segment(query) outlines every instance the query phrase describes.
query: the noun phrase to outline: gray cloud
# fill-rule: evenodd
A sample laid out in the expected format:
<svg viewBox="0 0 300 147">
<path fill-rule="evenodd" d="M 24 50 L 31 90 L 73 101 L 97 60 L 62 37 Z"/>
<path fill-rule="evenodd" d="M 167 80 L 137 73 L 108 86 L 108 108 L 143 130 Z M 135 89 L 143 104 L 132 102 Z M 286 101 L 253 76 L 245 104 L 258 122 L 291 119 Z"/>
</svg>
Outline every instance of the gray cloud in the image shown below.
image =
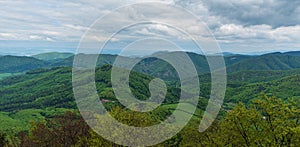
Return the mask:
<svg viewBox="0 0 300 147">
<path fill-rule="evenodd" d="M 178 5 L 185 8 L 193 13 L 208 25 L 214 35 L 224 49 L 234 51 L 246 50 L 250 48 L 263 50 L 297 49 L 300 45 L 300 36 L 300 1 L 266 0 L 213 0 L 209 1 L 205 0 L 164 0 L 164 2 Z M 22 1 L 22 0 L 14 1 L 0 1 L 0 36 L 0 40 L 27 41 L 66 42 L 79 42 L 80 38 L 94 21 L 117 8 L 129 4 L 136 3 L 136 0 L 84 0 L 70 1 L 48 0 L 41 1 L 35 0 Z M 125 39 L 129 39 L 133 36 L 137 37 L 141 36 L 164 36 L 175 37 L 174 41 L 180 39 L 184 42 L 185 38 L 181 36 L 166 26 L 153 25 L 129 30 L 113 40 L 116 44 L 120 40 Z M 184 24 L 187 29 L 193 32 L 201 32 L 201 28 L 193 22 L 179 16 L 174 11 L 174 14 L 166 13 L 158 7 L 156 8 L 143 8 L 158 12 L 157 16 L 171 20 L 168 22 L 178 22 L 178 20 Z M 130 21 L 143 16 L 137 11 L 132 9 L 127 11 L 135 12 L 133 16 L 128 16 L 124 13 L 111 19 L 111 22 L 126 21 Z M 108 39 L 103 37 L 99 36 L 91 39 L 102 41 Z M 114 25 L 108 22 L 105 31 L 109 30 Z M 151 0 L 142 0 L 141 2 L 153 1 Z M 256 48 L 252 44 L 257 46 Z"/>
<path fill-rule="evenodd" d="M 289 1 L 279 0 L 230 0 L 226 1 L 218 0 L 213 0 L 211 1 L 205 1 L 205 4 L 211 13 L 211 14 L 219 16 L 223 18 L 227 18 L 229 21 L 239 23 L 245 25 L 257 25 L 266 24 L 276 28 L 283 26 L 289 26 L 298 25 L 300 22 L 299 11 L 300 13 L 300 1 L 294 0 Z"/>
</svg>

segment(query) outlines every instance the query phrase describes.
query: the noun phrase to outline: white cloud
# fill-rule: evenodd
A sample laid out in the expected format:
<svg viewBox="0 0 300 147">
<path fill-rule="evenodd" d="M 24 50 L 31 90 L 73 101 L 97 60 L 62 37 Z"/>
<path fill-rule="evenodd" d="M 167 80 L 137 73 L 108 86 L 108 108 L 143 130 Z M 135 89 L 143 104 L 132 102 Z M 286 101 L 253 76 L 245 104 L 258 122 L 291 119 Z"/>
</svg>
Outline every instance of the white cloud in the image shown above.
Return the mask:
<svg viewBox="0 0 300 147">
<path fill-rule="evenodd" d="M 257 45 L 263 50 L 270 50 L 274 48 L 281 48 L 298 47 L 300 28 L 300 2 L 296 1 L 287 2 L 278 0 L 232 0 L 228 1 L 222 0 L 214 0 L 210 1 L 198 0 L 163 0 L 159 2 L 164 2 L 183 7 L 192 12 L 202 21 L 206 23 L 221 44 L 227 48 L 237 48 L 247 50 L 247 46 Z M 25 1 L 18 0 L 14 1 L 0 1 L 0 36 L 0 40 L 16 40 L 64 42 L 78 42 L 84 33 L 94 21 L 117 8 L 124 5 L 136 3 L 137 1 L 133 0 L 84 0 L 70 1 L 48 0 L 41 1 L 31 0 Z M 110 41 L 117 42 L 142 36 L 147 36 L 166 37 L 170 39 L 185 40 L 189 38 L 176 30 L 165 25 L 153 24 L 133 29 L 129 29 L 115 37 Z M 169 23 L 181 23 L 184 28 L 191 32 L 196 32 L 191 35 L 203 35 L 204 28 L 197 25 L 196 21 L 181 16 L 176 13 L 167 13 L 158 6 L 154 8 L 143 8 L 143 10 L 151 12 L 162 20 L 168 19 Z M 126 13 L 120 13 L 119 16 L 110 18 L 105 27 L 105 31 L 110 31 L 115 26 L 110 22 L 121 22 L 132 21 L 139 18 L 147 17 L 147 15 L 141 15 L 137 9 L 127 9 L 132 12 L 130 16 Z M 109 38 L 99 35 L 92 36 L 90 40 L 101 41 L 105 41 Z M 153 0 L 143 0 L 138 2 L 153 2 Z M 268 49 L 271 45 L 273 47 Z"/>
<path fill-rule="evenodd" d="M 300 41 L 300 36 L 299 38 L 300 30 L 300 25 L 295 26 L 291 26 L 285 27 L 286 26 L 275 28 L 275 29 L 268 25 L 256 25 L 247 27 L 241 26 L 243 25 L 229 24 L 224 24 L 226 25 L 222 25 L 216 33 L 218 37 L 221 37 L 222 39 L 229 40 L 239 40 L 244 39 L 245 42 L 250 41 L 255 41 L 255 40 L 260 42 L 262 41 L 269 42 L 267 41 L 278 42 L 296 42 Z"/>
</svg>

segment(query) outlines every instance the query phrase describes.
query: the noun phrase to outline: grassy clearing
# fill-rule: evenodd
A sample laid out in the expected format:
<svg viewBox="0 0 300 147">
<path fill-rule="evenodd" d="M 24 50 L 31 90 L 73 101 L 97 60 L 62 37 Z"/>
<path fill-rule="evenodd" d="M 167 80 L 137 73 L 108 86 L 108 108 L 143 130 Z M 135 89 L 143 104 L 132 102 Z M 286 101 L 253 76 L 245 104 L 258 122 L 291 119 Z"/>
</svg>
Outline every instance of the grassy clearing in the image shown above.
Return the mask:
<svg viewBox="0 0 300 147">
<path fill-rule="evenodd" d="M 18 75 L 23 74 L 21 73 L 0 73 L 0 80 L 7 77 Z"/>
<path fill-rule="evenodd" d="M 70 109 L 59 108 L 57 109 L 48 109 L 44 110 L 40 109 L 29 109 L 23 110 L 16 112 L 0 112 L 0 132 L 7 132 L 16 133 L 22 131 L 28 131 L 31 127 L 31 123 L 34 122 L 41 122 L 45 120 L 45 118 L 50 118 L 57 115 L 65 113 L 65 111 L 69 110 Z"/>
</svg>

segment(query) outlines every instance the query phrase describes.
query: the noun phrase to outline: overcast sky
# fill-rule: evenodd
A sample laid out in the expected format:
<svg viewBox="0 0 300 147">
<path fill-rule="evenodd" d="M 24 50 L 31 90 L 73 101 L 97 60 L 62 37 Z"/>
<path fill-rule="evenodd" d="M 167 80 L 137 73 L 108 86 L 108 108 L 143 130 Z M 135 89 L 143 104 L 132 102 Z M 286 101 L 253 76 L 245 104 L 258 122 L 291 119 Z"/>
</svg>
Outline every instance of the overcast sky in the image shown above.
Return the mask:
<svg viewBox="0 0 300 147">
<path fill-rule="evenodd" d="M 8 54 L 29 55 L 44 52 L 56 51 L 67 52 L 75 52 L 77 46 L 83 34 L 95 20 L 113 11 L 117 8 L 122 6 L 135 3 L 137 1 L 129 0 L 76 0 L 72 1 L 50 0 L 0 0 L 0 54 Z M 203 1 L 199 0 L 165 0 L 166 3 L 186 8 L 193 13 L 202 21 L 206 24 L 224 52 L 245 53 L 300 50 L 300 1 L 268 0 L 207 0 Z M 185 41 L 186 38 L 167 26 L 156 24 L 154 25 L 147 25 L 129 29 L 120 33 L 118 38 L 112 38 L 111 43 L 108 47 L 113 52 L 118 49 L 118 45 L 134 36 L 142 38 L 146 36 L 167 38 L 171 36 L 171 40 L 179 43 L 188 48 L 193 48 Z M 182 18 L 178 18 L 175 12 L 173 17 L 167 17 L 164 19 L 173 19 L 175 21 L 189 24 L 189 29 L 200 30 L 197 25 L 190 24 Z M 107 38 L 99 36 L 92 38 L 95 41 L 105 41 Z M 151 9 L 157 11 L 162 15 L 166 12 L 157 7 Z M 137 14 L 125 18 L 127 19 L 135 19 L 135 17 L 143 17 Z M 152 44 L 158 44 L 164 47 L 164 43 L 156 41 Z M 136 48 L 142 48 L 143 43 L 140 43 Z M 151 44 L 147 44 L 148 50 L 150 50 Z M 109 24 L 107 28 L 100 28 L 105 30 L 109 30 Z M 158 47 L 153 45 L 153 49 Z M 119 20 L 115 17 L 114 20 Z"/>
</svg>

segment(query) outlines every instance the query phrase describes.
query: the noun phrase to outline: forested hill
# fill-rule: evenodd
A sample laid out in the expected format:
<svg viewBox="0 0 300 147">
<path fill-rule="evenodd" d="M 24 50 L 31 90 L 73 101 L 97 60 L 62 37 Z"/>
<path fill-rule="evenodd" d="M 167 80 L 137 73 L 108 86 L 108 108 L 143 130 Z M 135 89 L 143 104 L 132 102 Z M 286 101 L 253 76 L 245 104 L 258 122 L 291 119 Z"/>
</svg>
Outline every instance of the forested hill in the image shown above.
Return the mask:
<svg viewBox="0 0 300 147">
<path fill-rule="evenodd" d="M 72 85 L 72 72 L 71 67 L 56 67 L 49 69 L 41 69 L 30 71 L 23 75 L 16 76 L 10 77 L 0 81 L 0 91 L 1 95 L 0 100 L 0 111 L 13 111 L 25 109 L 42 109 L 54 107 L 57 108 L 69 108 L 76 109 L 76 106 L 73 94 Z M 110 100 L 116 100 L 112 90 L 110 81 L 111 65 L 105 65 L 96 69 L 96 85 L 101 99 Z M 148 84 L 154 78 L 140 73 L 135 72 L 131 72 L 130 77 L 130 83 L 131 89 L 133 93 L 137 98 L 142 100 L 147 99 L 150 95 Z M 180 92 L 179 88 L 168 88 L 167 97 L 165 101 L 167 103 L 177 103 Z"/>
<path fill-rule="evenodd" d="M 56 68 L 44 69 L 40 69 L 27 72 L 25 75 L 13 76 L 0 81 L 0 91 L 1 95 L 0 102 L 0 110 L 5 111 L 9 111 L 33 108 L 64 107 L 62 108 L 76 108 L 76 106 L 72 90 L 71 71 L 71 67 L 54 67 Z M 255 98 L 263 92 L 270 95 L 275 94 L 279 97 L 294 97 L 300 96 L 299 81 L 300 70 L 283 71 L 245 71 L 228 74 L 228 83 L 225 102 L 234 103 L 241 101 L 246 103 Z M 110 79 L 110 65 L 105 65 L 96 69 L 96 76 L 97 88 L 101 98 L 113 101 L 115 98 L 111 88 Z M 148 88 L 149 83 L 153 77 L 133 71 L 130 80 L 133 93 L 140 99 L 147 99 L 150 95 Z M 210 84 L 210 79 L 209 74 L 200 76 L 201 97 L 209 98 Z M 167 103 L 176 103 L 179 97 L 180 89 L 175 87 L 170 87 L 167 96 Z"/>
<path fill-rule="evenodd" d="M 261 82 L 267 82 L 280 79 L 282 78 L 300 74 L 300 69 L 295 69 L 291 70 L 248 70 L 240 71 L 232 73 L 228 73 L 227 76 L 227 83 L 229 87 L 238 87 L 244 85 L 248 85 L 246 84 Z M 202 74 L 204 75 L 199 75 L 199 78 L 201 82 L 208 83 L 210 82 L 211 76 L 210 74 Z"/>
<path fill-rule="evenodd" d="M 273 53 L 261 56 L 252 56 L 230 55 L 225 57 L 226 64 L 228 65 L 229 72 L 227 76 L 227 85 L 226 94 L 222 108 L 216 121 L 212 126 L 205 136 L 199 136 L 198 128 L 199 124 L 198 120 L 205 109 L 210 95 L 210 74 L 203 74 L 199 75 L 200 81 L 200 94 L 198 108 L 192 118 L 192 128 L 196 128 L 195 134 L 188 128 L 184 129 L 180 134 L 173 139 L 174 142 L 180 142 L 184 145 L 186 140 L 191 146 L 195 146 L 199 144 L 198 139 L 205 142 L 207 138 L 209 143 L 212 139 L 219 140 L 218 144 L 224 147 L 224 138 L 228 140 L 237 141 L 234 145 L 243 145 L 243 135 L 245 134 L 240 132 L 240 128 L 234 131 L 236 127 L 241 127 L 235 123 L 245 125 L 249 136 L 256 137 L 261 134 L 263 129 L 264 133 L 257 141 L 260 142 L 266 136 L 272 137 L 279 134 L 272 131 L 272 128 L 266 128 L 269 121 L 264 119 L 266 112 L 261 110 L 271 110 L 272 115 L 276 116 L 274 122 L 278 122 L 276 126 L 284 126 L 284 132 L 294 133 L 294 128 L 285 127 L 288 121 L 296 122 L 299 127 L 297 117 L 300 112 L 295 104 L 299 104 L 300 92 L 300 71 L 294 63 L 298 60 L 299 56 Z M 36 143 L 42 146 L 43 142 L 34 142 L 42 140 L 52 135 L 63 134 L 64 125 L 53 125 L 52 121 L 55 116 L 68 110 L 73 111 L 77 110 L 72 88 L 72 69 L 68 64 L 72 62 L 73 56 L 59 61 L 55 61 L 58 67 L 53 67 L 55 62 L 49 61 L 44 61 L 30 57 L 24 57 L 2 56 L 11 59 L 19 60 L 17 66 L 22 67 L 21 60 L 24 64 L 27 62 L 33 61 L 28 68 L 23 69 L 24 74 L 8 77 L 0 80 L 0 123 L 1 125 L 0 132 L 11 132 L 8 138 L 14 136 L 18 136 L 22 130 L 26 132 L 19 139 L 21 144 L 33 141 L 31 145 Z M 130 80 L 129 84 L 134 96 L 141 100 L 146 100 L 151 95 L 149 91 L 149 83 L 155 76 L 167 79 L 168 91 L 165 101 L 149 117 L 161 122 L 177 108 L 178 101 L 181 91 L 178 81 L 168 77 L 176 76 L 172 67 L 166 62 L 153 58 L 148 58 L 139 63 L 130 74 Z M 116 56 L 112 55 L 103 55 L 98 62 L 95 79 L 98 94 L 100 98 L 99 103 L 102 102 L 109 111 L 119 110 L 116 114 L 123 111 L 123 107 L 115 97 L 110 80 L 112 64 Z M 205 64 L 205 57 L 192 53 L 188 53 L 192 60 L 199 67 L 198 70 L 204 70 L 209 68 Z M 121 113 L 125 120 L 130 120 L 130 124 L 140 121 L 139 114 L 129 115 L 137 118 L 137 120 L 128 119 L 127 115 Z M 239 68 L 246 64 L 251 70 L 245 70 L 248 68 Z M 68 126 L 72 131 L 79 126 Z M 261 128 L 257 129 L 252 126 L 259 124 Z M 126 60 L 134 60 L 134 58 L 122 57 Z M 260 98 L 262 92 L 268 95 Z M 190 103 L 187 102 L 183 105 L 190 107 Z M 40 68 L 32 70 L 29 67 L 38 67 Z M 75 121 L 66 117 L 70 123 Z M 94 142 L 90 139 L 94 137 L 89 136 L 89 142 Z M 275 94 L 279 99 L 270 96 Z M 219 138 L 221 130 L 223 136 Z M 291 135 L 295 139 L 300 137 Z M 295 101 L 288 99 L 293 97 Z M 64 120 L 59 122 L 66 124 Z M 93 132 L 87 129 L 87 133 Z M 255 61 L 263 63 L 256 64 Z M 55 130 L 61 131 L 59 134 Z M 82 136 L 86 139 L 86 134 Z M 232 134 L 236 135 L 232 139 Z M 33 66 L 38 63 L 39 66 Z M 281 136 L 290 136 L 285 134 Z M 81 142 L 81 139 L 75 141 Z M 272 146 L 267 143 L 266 146 Z M 180 113 L 187 113 L 183 111 Z M 234 68 L 235 70 L 229 71 Z"/>
<path fill-rule="evenodd" d="M 29 70 L 31 70 L 44 67 L 48 67 L 49 64 L 45 61 L 37 59 L 32 57 L 18 56 L 0 56 L 0 73 L 14 73 L 23 72 Z"/>
<path fill-rule="evenodd" d="M 237 63 L 233 64 L 232 65 L 227 67 L 227 71 L 230 72 L 235 72 L 245 70 L 288 70 L 293 69 L 300 68 L 300 56 L 295 56 L 283 54 L 267 54 L 265 55 L 259 56 L 250 58 Z"/>
<path fill-rule="evenodd" d="M 224 58 L 227 68 L 227 73 L 232 73 L 246 70 L 259 71 L 288 70 L 300 68 L 300 56 L 298 56 L 298 52 L 290 52 L 286 53 L 275 53 L 258 56 L 237 55 L 233 55 L 235 54 L 224 56 Z M 60 59 L 56 60 L 50 60 L 56 58 L 52 55 L 55 53 L 50 53 L 48 54 L 44 54 L 31 57 L 7 56 L 0 56 L 0 64 L 2 65 L 0 68 L 0 73 L 18 73 L 40 68 L 45 68 L 61 66 L 72 66 L 74 57 L 69 54 L 60 53 L 56 53 Z M 135 66 L 134 70 L 151 76 L 154 76 L 169 80 L 176 79 L 178 76 L 174 69 L 171 65 L 164 61 L 156 58 L 146 58 Z M 194 53 L 187 53 L 190 58 L 194 64 L 197 70 L 199 75 L 209 73 L 209 66 L 206 60 L 205 56 Z M 115 55 L 100 55 L 98 59 L 97 64 L 99 66 L 106 64 L 113 64 L 117 56 Z M 161 56 L 176 56 L 176 54 L 181 54 L 184 52 L 168 52 L 166 53 L 161 53 L 160 57 Z M 126 62 L 141 59 L 137 58 L 120 56 L 118 57 L 121 58 Z M 84 56 L 97 56 L 95 55 L 81 55 Z"/>
<path fill-rule="evenodd" d="M 252 83 L 242 86 L 233 88 L 231 87 L 227 87 L 227 91 L 225 101 L 235 103 L 240 102 L 249 103 L 251 100 L 256 98 L 263 93 L 269 95 L 274 95 L 280 98 L 288 99 L 289 98 L 294 98 L 298 99 L 300 96 L 300 74 L 294 74 L 296 75 L 291 74 L 291 76 L 289 76 L 270 81 L 266 82 L 262 82 Z"/>
</svg>

